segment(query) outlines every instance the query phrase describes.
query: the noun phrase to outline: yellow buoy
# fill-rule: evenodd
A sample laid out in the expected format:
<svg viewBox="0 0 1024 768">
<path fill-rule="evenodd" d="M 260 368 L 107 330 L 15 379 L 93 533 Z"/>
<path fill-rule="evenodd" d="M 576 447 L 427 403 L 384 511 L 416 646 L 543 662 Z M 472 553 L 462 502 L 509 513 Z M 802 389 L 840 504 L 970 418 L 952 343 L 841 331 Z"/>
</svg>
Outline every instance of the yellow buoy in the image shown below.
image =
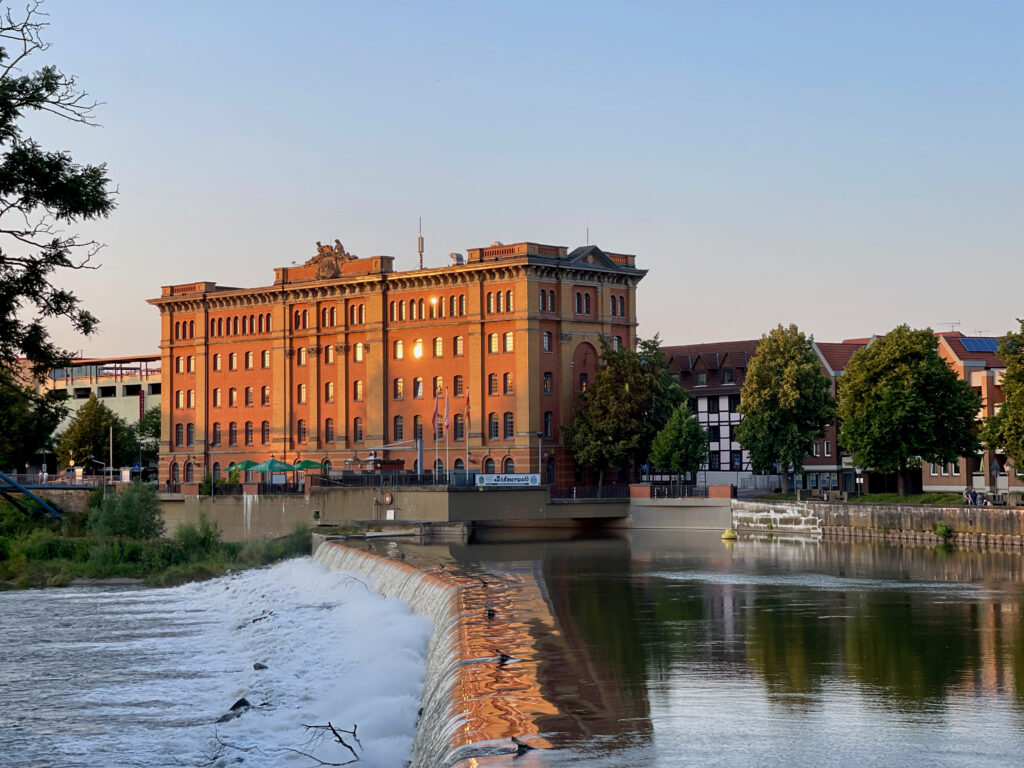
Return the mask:
<svg viewBox="0 0 1024 768">
<path fill-rule="evenodd" d="M 723 532 L 722 537 L 721 535 L 722 540 L 737 540 L 737 535 L 733 528 L 728 528 Z"/>
</svg>

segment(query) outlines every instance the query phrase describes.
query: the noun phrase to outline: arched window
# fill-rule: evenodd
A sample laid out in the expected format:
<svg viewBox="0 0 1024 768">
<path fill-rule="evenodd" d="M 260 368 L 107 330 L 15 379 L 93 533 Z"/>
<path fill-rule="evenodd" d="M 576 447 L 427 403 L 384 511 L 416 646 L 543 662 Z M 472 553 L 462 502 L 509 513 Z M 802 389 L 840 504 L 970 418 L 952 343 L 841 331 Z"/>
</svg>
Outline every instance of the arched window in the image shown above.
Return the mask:
<svg viewBox="0 0 1024 768">
<path fill-rule="evenodd" d="M 223 327 L 223 318 L 217 318 L 217 336 L 222 336 L 224 332 Z"/>
<path fill-rule="evenodd" d="M 496 312 L 500 313 L 504 311 L 504 297 L 501 291 L 498 291 L 496 297 Z"/>
<path fill-rule="evenodd" d="M 300 444 L 306 442 L 307 437 L 307 433 L 306 422 L 302 419 L 297 420 L 297 440 Z"/>
<path fill-rule="evenodd" d="M 499 435 L 499 425 L 497 412 L 492 412 L 488 414 L 488 435 L 490 439 L 497 439 Z"/>
<path fill-rule="evenodd" d="M 422 417 L 417 414 L 414 418 L 413 427 L 414 425 L 414 438 L 422 439 L 423 435 L 423 430 Z"/>
<path fill-rule="evenodd" d="M 337 317 L 336 306 L 331 306 L 329 313 L 329 325 L 332 327 L 337 324 Z"/>
<path fill-rule="evenodd" d="M 511 290 L 507 290 L 505 296 L 505 306 L 507 312 L 514 312 L 513 299 L 513 294 Z"/>
<path fill-rule="evenodd" d="M 436 474 L 441 474 L 444 470 L 444 466 L 443 462 L 439 457 L 435 461 L 434 470 Z"/>
<path fill-rule="evenodd" d="M 397 306 L 395 301 L 391 301 L 389 305 L 389 320 L 394 323 L 397 319 Z"/>
<path fill-rule="evenodd" d="M 515 464 L 513 459 L 510 457 L 505 459 L 503 469 L 504 474 L 513 474 L 515 471 Z"/>
<path fill-rule="evenodd" d="M 495 474 L 495 461 L 491 458 L 486 458 L 484 465 L 484 474 Z"/>
<path fill-rule="evenodd" d="M 221 466 L 219 462 L 214 462 L 212 470 L 212 479 L 216 481 L 221 479 Z"/>
<path fill-rule="evenodd" d="M 399 321 L 404 321 L 406 318 L 406 305 L 404 301 L 400 301 L 398 304 L 399 316 Z"/>
<path fill-rule="evenodd" d="M 176 484 L 180 481 L 179 466 L 177 462 L 172 463 L 170 477 L 172 482 Z"/>
<path fill-rule="evenodd" d="M 551 372 L 545 372 L 543 375 L 543 394 L 550 395 L 553 391 L 553 377 Z"/>
<path fill-rule="evenodd" d="M 325 442 L 331 443 L 335 441 L 334 422 L 332 418 L 327 418 L 325 421 L 324 428 Z"/>
<path fill-rule="evenodd" d="M 330 460 L 324 459 L 320 462 L 323 467 L 323 474 L 328 476 L 331 471 L 332 467 Z"/>
<path fill-rule="evenodd" d="M 543 433 L 545 438 L 551 439 L 553 436 L 553 411 L 545 411 L 543 419 L 543 427 L 544 425 Z"/>
<path fill-rule="evenodd" d="M 355 325 L 357 321 L 357 309 L 355 305 L 350 305 L 350 315 L 349 319 L 350 325 Z"/>
<path fill-rule="evenodd" d="M 514 437 L 514 414 L 511 412 L 504 412 L 504 439 L 510 439 Z"/>
<path fill-rule="evenodd" d="M 232 335 L 239 336 L 239 320 L 237 316 L 232 319 Z"/>
<path fill-rule="evenodd" d="M 453 379 L 453 396 L 458 397 L 462 397 L 464 393 L 464 389 L 463 378 L 461 375 L 456 375 Z"/>
<path fill-rule="evenodd" d="M 229 388 L 228 396 L 229 403 L 229 407 L 237 407 L 237 388 Z"/>
<path fill-rule="evenodd" d="M 363 382 L 360 380 L 354 380 L 352 384 L 352 398 L 354 402 L 359 402 L 363 400 Z"/>
<path fill-rule="evenodd" d="M 591 294 L 587 293 L 583 295 L 584 301 L 584 314 L 588 316 L 591 312 L 591 302 L 590 295 Z"/>
<path fill-rule="evenodd" d="M 553 312 L 556 311 L 555 294 L 553 290 L 548 291 L 548 301 L 549 311 Z"/>
<path fill-rule="evenodd" d="M 465 418 L 463 414 L 456 414 L 454 417 L 454 441 L 463 441 L 465 438 Z"/>
<path fill-rule="evenodd" d="M 404 398 L 404 381 L 402 377 L 393 378 L 393 399 L 399 400 Z"/>
<path fill-rule="evenodd" d="M 541 288 L 539 296 L 540 300 L 539 304 L 539 308 L 541 312 L 547 311 L 547 291 Z"/>
<path fill-rule="evenodd" d="M 186 445 L 190 446 L 194 444 L 195 436 L 195 425 L 191 423 L 187 425 L 186 432 Z"/>
<path fill-rule="evenodd" d="M 175 425 L 175 445 L 179 447 L 183 445 L 184 439 L 184 428 L 183 424 L 179 424 Z"/>
<path fill-rule="evenodd" d="M 393 345 L 393 358 L 396 360 L 402 360 L 404 356 L 404 346 L 402 340 L 396 340 Z"/>
<path fill-rule="evenodd" d="M 547 460 L 546 473 L 546 481 L 549 485 L 555 483 L 555 461 L 553 457 L 549 457 Z"/>
<path fill-rule="evenodd" d="M 303 329 L 308 329 L 308 310 L 302 310 L 301 321 L 301 325 Z"/>
<path fill-rule="evenodd" d="M 321 327 L 328 327 L 328 309 L 325 307 L 321 309 Z"/>
<path fill-rule="evenodd" d="M 237 446 L 237 426 L 236 422 L 231 421 L 233 422 L 229 422 L 229 437 L 228 435 L 229 446 Z"/>
<path fill-rule="evenodd" d="M 261 388 L 261 405 L 265 406 L 270 405 L 270 387 L 266 385 Z"/>
<path fill-rule="evenodd" d="M 254 387 L 246 387 L 244 391 L 244 402 L 245 406 L 250 407 L 254 405 Z"/>
<path fill-rule="evenodd" d="M 392 439 L 397 442 L 404 440 L 404 424 L 403 417 L 399 415 L 396 415 L 393 420 L 393 430 Z"/>
<path fill-rule="evenodd" d="M 269 313 L 267 313 L 265 323 L 265 329 L 267 333 L 270 333 L 272 329 L 271 324 L 271 317 Z"/>
<path fill-rule="evenodd" d="M 358 308 L 358 321 L 360 325 L 365 323 L 365 304 L 360 304 Z"/>
<path fill-rule="evenodd" d="M 618 315 L 623 317 L 625 316 L 624 309 L 624 297 L 620 296 L 618 299 Z"/>
<path fill-rule="evenodd" d="M 504 333 L 504 352 L 510 352 L 514 351 L 514 335 L 512 331 Z"/>
<path fill-rule="evenodd" d="M 189 321 L 189 338 L 194 338 L 195 332 L 195 325 L 194 321 Z"/>
<path fill-rule="evenodd" d="M 246 316 L 242 316 L 241 323 L 241 335 L 248 335 L 248 319 Z"/>
<path fill-rule="evenodd" d="M 419 399 L 423 397 L 423 381 L 422 377 L 415 377 L 413 380 L 413 398 Z"/>
<path fill-rule="evenodd" d="M 575 295 L 575 310 L 576 314 L 582 314 L 582 295 L 579 291 Z"/>
<path fill-rule="evenodd" d="M 254 441 L 254 429 L 253 422 L 247 420 L 244 427 L 244 437 L 245 445 L 253 445 Z"/>
<path fill-rule="evenodd" d="M 261 424 L 261 443 L 265 445 L 269 444 L 270 440 L 270 425 L 269 421 L 263 421 Z"/>
<path fill-rule="evenodd" d="M 610 296 L 610 314 L 614 317 L 617 313 L 617 302 L 615 296 Z"/>
<path fill-rule="evenodd" d="M 211 318 L 210 322 L 210 326 L 209 335 L 214 337 L 216 330 L 216 319 Z"/>
<path fill-rule="evenodd" d="M 325 382 L 324 389 L 324 403 L 332 403 L 334 400 L 334 382 Z"/>
<path fill-rule="evenodd" d="M 458 314 L 463 317 L 466 313 L 466 298 L 464 294 L 459 296 L 459 310 Z"/>
<path fill-rule="evenodd" d="M 297 309 L 294 313 L 293 322 L 293 329 L 297 330 L 301 328 L 301 313 Z"/>
<path fill-rule="evenodd" d="M 420 319 L 422 319 L 425 317 L 424 310 L 424 300 L 420 299 L 418 302 L 418 311 Z"/>
<path fill-rule="evenodd" d="M 435 337 L 433 341 L 433 357 L 438 358 L 443 357 L 443 341 L 442 337 Z"/>
<path fill-rule="evenodd" d="M 297 401 L 300 405 L 306 403 L 306 386 L 304 383 L 300 383 L 297 387 Z"/>
<path fill-rule="evenodd" d="M 409 316 L 410 320 L 417 320 L 417 305 L 415 300 L 409 300 Z"/>
<path fill-rule="evenodd" d="M 453 317 L 457 315 L 457 300 L 455 295 L 449 296 L 449 316 Z"/>
<path fill-rule="evenodd" d="M 194 466 L 191 462 L 187 462 L 185 466 L 185 482 L 194 482 Z"/>
<path fill-rule="evenodd" d="M 261 335 L 264 331 L 264 315 L 258 315 L 258 331 Z"/>
<path fill-rule="evenodd" d="M 212 445 L 217 446 L 221 444 L 221 426 L 219 422 L 214 422 L 212 426 Z"/>
<path fill-rule="evenodd" d="M 355 362 L 363 362 L 364 358 L 364 347 L 363 343 L 359 342 L 354 345 L 353 358 Z"/>
<path fill-rule="evenodd" d="M 453 468 L 456 471 L 463 471 L 465 466 L 463 461 L 461 458 L 457 458 L 454 463 Z"/>
<path fill-rule="evenodd" d="M 353 420 L 353 442 L 359 443 L 363 442 L 363 422 L 361 417 L 355 417 Z"/>
</svg>

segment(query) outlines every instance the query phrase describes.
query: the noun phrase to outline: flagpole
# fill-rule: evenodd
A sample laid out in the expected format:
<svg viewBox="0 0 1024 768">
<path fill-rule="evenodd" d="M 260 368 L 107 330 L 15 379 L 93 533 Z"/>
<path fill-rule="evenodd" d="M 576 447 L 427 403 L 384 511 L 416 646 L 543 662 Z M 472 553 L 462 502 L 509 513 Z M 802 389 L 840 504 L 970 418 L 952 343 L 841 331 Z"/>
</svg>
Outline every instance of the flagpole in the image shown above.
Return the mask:
<svg viewBox="0 0 1024 768">
<path fill-rule="evenodd" d="M 435 403 L 432 420 L 432 430 L 434 434 L 435 450 L 435 461 L 432 474 L 434 485 L 437 485 L 437 468 L 438 452 L 439 448 L 438 443 L 437 427 L 438 419 L 438 396 L 435 389 Z"/>
<path fill-rule="evenodd" d="M 450 474 L 451 468 L 450 464 L 449 443 L 449 394 L 447 386 L 445 389 L 445 407 L 443 427 L 444 428 L 446 447 L 446 458 L 445 463 L 447 484 L 450 485 Z"/>
</svg>

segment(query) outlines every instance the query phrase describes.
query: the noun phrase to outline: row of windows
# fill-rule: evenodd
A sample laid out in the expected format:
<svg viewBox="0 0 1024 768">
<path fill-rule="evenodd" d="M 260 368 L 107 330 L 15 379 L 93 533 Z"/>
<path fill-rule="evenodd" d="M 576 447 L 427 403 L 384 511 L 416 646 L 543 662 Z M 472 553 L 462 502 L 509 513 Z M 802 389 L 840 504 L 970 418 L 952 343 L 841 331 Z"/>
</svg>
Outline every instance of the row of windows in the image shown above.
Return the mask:
<svg viewBox="0 0 1024 768">
<path fill-rule="evenodd" d="M 389 318 L 392 322 L 409 320 L 440 319 L 466 315 L 466 300 L 465 295 L 451 295 L 447 297 L 432 297 L 428 303 L 423 299 L 398 300 L 389 302 Z"/>
<path fill-rule="evenodd" d="M 501 350 L 499 350 L 499 334 L 493 333 L 488 335 L 487 344 L 487 351 L 490 353 L 496 353 L 500 351 L 509 352 L 514 352 L 514 336 L 513 332 L 505 332 L 502 337 Z"/>
<path fill-rule="evenodd" d="M 706 399 L 707 405 L 707 413 L 720 413 L 720 400 L 719 396 L 712 396 L 699 399 Z M 727 406 L 730 413 L 737 413 L 741 401 L 741 397 L 738 393 L 734 395 L 729 395 Z M 693 413 L 697 413 L 699 398 L 692 398 L 690 402 L 690 408 Z"/>
<path fill-rule="evenodd" d="M 959 461 L 953 462 L 930 462 L 930 476 L 936 476 L 940 475 L 945 476 L 953 475 L 958 477 L 961 473 Z"/>
<path fill-rule="evenodd" d="M 556 312 L 555 292 L 552 290 L 547 290 L 541 289 L 539 294 L 540 298 L 540 312 Z"/>
<path fill-rule="evenodd" d="M 209 336 L 214 337 L 261 334 L 271 332 L 271 314 L 266 314 L 211 318 Z"/>
<path fill-rule="evenodd" d="M 827 440 L 823 442 L 824 456 L 829 458 L 832 454 L 831 447 L 831 442 Z M 812 455 L 817 458 L 820 454 L 821 446 L 816 440 L 812 447 Z"/>
<path fill-rule="evenodd" d="M 735 384 L 735 373 L 733 368 L 724 368 L 722 371 L 722 384 Z M 697 371 L 695 374 L 696 386 L 707 386 L 707 371 Z"/>
<path fill-rule="evenodd" d="M 503 292 L 488 292 L 486 296 L 486 310 L 488 314 L 510 312 L 514 312 L 513 292 L 510 290 Z"/>
<path fill-rule="evenodd" d="M 729 471 L 742 471 L 742 451 L 738 450 L 729 452 L 728 459 L 728 465 L 727 467 Z M 717 451 L 713 451 L 709 453 L 708 470 L 713 471 L 717 471 L 722 469 L 721 452 Z"/>
<path fill-rule="evenodd" d="M 194 338 L 195 332 L 195 322 L 194 321 L 188 321 L 176 322 L 174 328 L 174 340 L 183 339 Z"/>
<path fill-rule="evenodd" d="M 444 356 L 444 339 L 441 337 L 434 337 L 432 341 L 432 353 L 434 358 L 440 358 Z M 464 342 L 462 336 L 456 336 L 452 338 L 452 352 L 453 356 L 464 356 Z M 404 340 L 394 340 L 392 347 L 392 351 L 393 359 L 398 360 L 404 359 Z M 412 349 L 413 358 L 418 359 L 423 356 L 423 339 L 417 339 L 413 342 Z"/>
<path fill-rule="evenodd" d="M 244 387 L 243 393 L 244 395 L 244 405 L 248 407 L 255 405 L 254 395 L 255 391 L 254 387 Z M 260 405 L 265 406 L 270 405 L 271 399 L 270 386 L 264 386 L 260 388 Z M 234 407 L 238 406 L 238 391 L 235 387 L 227 389 L 228 399 L 228 407 Z M 212 406 L 216 408 L 222 406 L 222 390 L 219 388 L 214 388 L 211 393 L 212 395 Z"/>
</svg>

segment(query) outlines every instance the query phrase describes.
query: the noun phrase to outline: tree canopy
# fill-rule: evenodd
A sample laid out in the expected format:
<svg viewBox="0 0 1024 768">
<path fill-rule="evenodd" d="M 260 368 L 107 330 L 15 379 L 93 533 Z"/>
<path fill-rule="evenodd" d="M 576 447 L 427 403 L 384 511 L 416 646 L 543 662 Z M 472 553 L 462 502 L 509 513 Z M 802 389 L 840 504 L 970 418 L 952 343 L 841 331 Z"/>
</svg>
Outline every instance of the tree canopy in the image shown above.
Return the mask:
<svg viewBox="0 0 1024 768">
<path fill-rule="evenodd" d="M 51 369 L 65 365 L 71 354 L 51 341 L 46 324 L 55 319 L 63 319 L 79 332 L 89 335 L 97 323 L 73 292 L 55 283 L 61 270 L 88 268 L 101 244 L 83 239 L 65 228 L 84 221 L 108 216 L 115 206 L 105 165 L 77 164 L 67 151 L 49 151 L 23 132 L 22 121 L 31 114 L 48 114 L 72 122 L 92 125 L 94 104 L 71 77 L 50 64 L 29 70 L 32 58 L 50 47 L 41 37 L 47 24 L 37 2 L 30 2 L 20 14 L 7 5 L 0 13 L 0 236 L 0 420 L 9 432 L 12 423 L 30 423 L 37 428 L 17 432 L 18 453 L 35 453 L 45 439 L 43 425 L 57 423 L 66 411 L 61 396 L 38 391 Z"/>
<path fill-rule="evenodd" d="M 164 531 L 164 523 L 162 505 L 157 490 L 137 481 L 124 486 L 118 493 L 111 489 L 105 498 L 101 500 L 99 505 L 90 509 L 88 517 L 88 526 L 90 533 L 100 536 L 122 536 L 135 539 L 152 539 L 160 537 Z"/>
<path fill-rule="evenodd" d="M 791 465 L 796 473 L 802 471 L 803 459 L 811 453 L 814 440 L 823 434 L 825 426 L 833 421 L 835 416 L 835 402 L 830 392 L 830 383 L 823 371 L 821 362 L 813 348 L 813 338 L 806 337 L 794 324 L 784 328 L 781 324 L 762 336 L 757 351 L 749 364 L 741 391 L 739 411 L 744 417 L 736 429 L 736 438 L 743 448 L 749 452 L 752 469 L 756 472 L 768 472 L 778 466 L 786 490 L 786 472 Z"/>
<path fill-rule="evenodd" d="M 906 469 L 920 461 L 955 461 L 959 456 L 974 455 L 979 445 L 973 429 L 981 397 L 938 355 L 938 339 L 930 329 L 913 330 L 903 324 L 853 355 L 839 382 L 839 414 L 842 446 L 852 453 L 854 464 L 886 473 L 898 473 L 899 495 L 906 495 Z"/>
<path fill-rule="evenodd" d="M 1004 401 L 998 412 L 987 419 L 982 432 L 982 438 L 989 449 L 993 450 L 1002 449 L 1013 464 L 1014 468 L 1018 474 L 1024 476 L 1024 320 L 1018 319 L 1021 328 L 1016 332 L 1011 332 L 999 339 L 999 353 L 1006 365 L 1002 386 Z"/>
<path fill-rule="evenodd" d="M 141 450 L 142 462 L 144 466 L 155 464 L 159 454 L 159 443 L 161 435 L 161 410 L 158 405 L 146 410 L 136 426 L 137 437 Z"/>
<path fill-rule="evenodd" d="M 709 439 L 708 432 L 690 410 L 688 404 L 684 402 L 675 409 L 666 424 L 653 439 L 650 455 L 650 464 L 658 470 L 677 474 L 688 473 L 695 476 L 708 455 Z"/>
<path fill-rule="evenodd" d="M 563 429 L 567 445 L 579 465 L 599 471 L 599 483 L 603 482 L 603 473 L 606 468 L 635 465 L 648 457 L 655 434 L 665 425 L 673 411 L 686 397 L 685 391 L 667 370 L 667 364 L 657 336 L 651 340 L 638 340 L 637 351 L 623 347 L 615 350 L 602 340 L 601 360 L 593 382 L 582 395 L 579 403 L 575 406 L 571 425 Z"/>
<path fill-rule="evenodd" d="M 109 462 L 110 431 L 113 427 L 113 454 L 114 466 L 127 466 L 137 461 L 139 446 L 135 429 L 128 425 L 105 405 L 99 402 L 93 394 L 78 411 L 58 439 L 56 447 L 58 460 L 65 465 L 76 464 L 83 467 L 90 458 L 105 465 Z"/>
</svg>

